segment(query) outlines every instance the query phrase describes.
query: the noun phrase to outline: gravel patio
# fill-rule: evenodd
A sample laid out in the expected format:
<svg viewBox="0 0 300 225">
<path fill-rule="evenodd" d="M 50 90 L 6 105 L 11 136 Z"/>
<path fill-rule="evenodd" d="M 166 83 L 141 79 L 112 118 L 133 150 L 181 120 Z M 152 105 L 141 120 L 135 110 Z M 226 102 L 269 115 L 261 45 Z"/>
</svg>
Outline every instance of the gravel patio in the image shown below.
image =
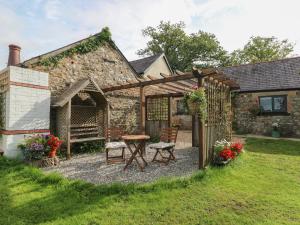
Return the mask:
<svg viewBox="0 0 300 225">
<path fill-rule="evenodd" d="M 57 172 L 68 178 L 75 179 L 80 179 L 97 184 L 105 184 L 114 182 L 129 183 L 142 183 L 154 181 L 162 177 L 186 176 L 190 175 L 198 169 L 198 148 L 187 147 L 183 147 L 184 145 L 177 143 L 175 153 L 176 161 L 172 161 L 167 165 L 151 161 L 155 153 L 154 150 L 147 148 L 145 158 L 148 163 L 148 165 L 143 172 L 141 172 L 135 162 L 124 171 L 123 169 L 125 165 L 124 163 L 112 164 L 107 164 L 105 158 L 105 153 L 93 153 L 77 155 L 70 160 L 65 160 L 61 161 L 59 166 L 44 168 L 44 171 L 49 172 Z M 126 149 L 126 160 L 130 157 L 129 151 Z M 116 154 L 121 153 L 117 151 Z M 114 154 L 112 150 L 111 154 Z"/>
</svg>

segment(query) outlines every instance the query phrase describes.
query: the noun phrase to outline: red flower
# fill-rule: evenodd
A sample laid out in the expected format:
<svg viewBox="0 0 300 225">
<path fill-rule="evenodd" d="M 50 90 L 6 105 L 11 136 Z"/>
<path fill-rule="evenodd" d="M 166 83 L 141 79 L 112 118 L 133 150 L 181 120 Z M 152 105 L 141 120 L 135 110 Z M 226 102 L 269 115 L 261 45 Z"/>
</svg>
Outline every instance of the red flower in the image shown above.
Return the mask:
<svg viewBox="0 0 300 225">
<path fill-rule="evenodd" d="M 59 138 L 54 136 L 55 135 L 50 135 L 48 140 L 47 144 L 50 146 L 51 150 L 58 149 L 62 143 L 61 139 L 60 141 Z"/>
<path fill-rule="evenodd" d="M 230 147 L 231 150 L 237 153 L 241 153 L 241 152 L 243 148 L 243 144 L 239 142 L 234 142 L 236 143 L 232 143 Z"/>
<path fill-rule="evenodd" d="M 236 153 L 228 148 L 229 147 L 225 147 L 219 154 L 220 157 L 224 159 L 222 160 L 234 159 L 236 155 Z"/>
</svg>

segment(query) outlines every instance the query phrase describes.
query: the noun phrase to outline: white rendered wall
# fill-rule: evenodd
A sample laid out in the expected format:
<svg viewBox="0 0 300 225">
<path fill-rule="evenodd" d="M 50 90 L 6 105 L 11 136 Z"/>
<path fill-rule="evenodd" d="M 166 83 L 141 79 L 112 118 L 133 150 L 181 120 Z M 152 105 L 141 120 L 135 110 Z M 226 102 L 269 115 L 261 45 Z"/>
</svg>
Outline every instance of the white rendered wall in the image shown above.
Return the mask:
<svg viewBox="0 0 300 225">
<path fill-rule="evenodd" d="M 7 108 L 6 109 L 6 130 L 20 130 L 43 129 L 49 129 L 50 104 L 50 94 L 48 90 L 43 90 L 32 88 L 11 85 L 9 90 L 6 95 Z"/>
<path fill-rule="evenodd" d="M 48 85 L 48 75 L 49 74 L 19 67 L 10 66 L 9 69 L 10 84 L 9 89 L 6 93 L 6 112 L 5 130 L 12 133 L 18 131 L 18 133 L 24 131 L 24 133 L 39 129 L 42 130 L 49 129 L 50 119 L 50 91 L 47 89 Z M 25 134 L 2 134 L 2 150 L 4 150 L 4 154 L 9 157 L 15 157 L 21 154 L 20 153 L 16 146 L 23 141 Z"/>
</svg>

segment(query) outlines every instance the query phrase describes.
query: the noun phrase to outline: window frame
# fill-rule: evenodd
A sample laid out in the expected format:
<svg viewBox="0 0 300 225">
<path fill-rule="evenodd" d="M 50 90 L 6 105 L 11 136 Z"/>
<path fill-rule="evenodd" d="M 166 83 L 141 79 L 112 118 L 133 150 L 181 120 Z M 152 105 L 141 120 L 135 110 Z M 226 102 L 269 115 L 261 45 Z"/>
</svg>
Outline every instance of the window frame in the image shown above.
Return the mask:
<svg viewBox="0 0 300 225">
<path fill-rule="evenodd" d="M 177 99 L 176 102 L 176 115 L 189 115 L 188 110 L 184 103 L 184 99 Z M 179 112 L 178 108 L 179 109 L 178 105 L 180 105 L 177 103 L 181 102 L 179 103 L 182 104 L 185 109 L 185 112 Z"/>
<path fill-rule="evenodd" d="M 260 113 L 263 114 L 286 114 L 288 113 L 287 108 L 287 99 L 288 101 L 287 95 L 270 95 L 268 96 L 259 96 L 259 103 Z M 263 111 L 261 105 L 261 99 L 264 98 L 271 98 L 272 110 L 273 111 Z M 279 111 L 274 109 L 274 99 L 279 97 L 282 98 L 284 98 L 284 101 L 283 110 L 281 110 Z"/>
</svg>

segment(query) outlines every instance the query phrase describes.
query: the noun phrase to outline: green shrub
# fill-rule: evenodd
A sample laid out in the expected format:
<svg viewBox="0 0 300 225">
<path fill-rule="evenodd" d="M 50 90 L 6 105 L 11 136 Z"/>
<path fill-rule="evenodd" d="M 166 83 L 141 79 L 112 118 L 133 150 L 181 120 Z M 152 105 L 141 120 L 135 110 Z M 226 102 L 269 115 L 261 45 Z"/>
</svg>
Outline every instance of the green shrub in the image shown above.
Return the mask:
<svg viewBox="0 0 300 225">
<path fill-rule="evenodd" d="M 105 148 L 104 149 L 105 144 L 104 141 L 92 141 L 90 142 L 76 143 L 73 145 L 72 146 L 72 153 L 78 154 L 79 153 L 90 153 L 99 152 L 103 152 Z"/>
</svg>

